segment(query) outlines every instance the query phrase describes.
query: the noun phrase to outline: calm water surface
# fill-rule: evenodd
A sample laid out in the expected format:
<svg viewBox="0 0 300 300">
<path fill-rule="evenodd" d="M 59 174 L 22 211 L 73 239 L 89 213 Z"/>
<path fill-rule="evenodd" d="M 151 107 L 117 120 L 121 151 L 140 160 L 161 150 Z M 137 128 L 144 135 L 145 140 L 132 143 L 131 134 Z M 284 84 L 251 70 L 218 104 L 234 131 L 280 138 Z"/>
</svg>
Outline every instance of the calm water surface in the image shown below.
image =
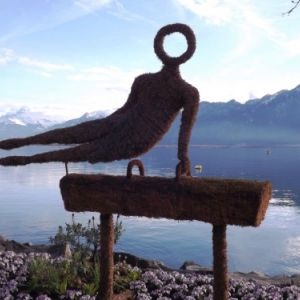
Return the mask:
<svg viewBox="0 0 300 300">
<path fill-rule="evenodd" d="M 272 199 L 265 218 L 259 228 L 228 226 L 227 234 L 229 265 L 229 270 L 247 272 L 257 270 L 271 275 L 300 273 L 300 186 L 299 182 L 300 164 L 300 148 L 273 148 L 268 156 L 262 148 L 211 148 L 191 147 L 190 154 L 193 165 L 201 164 L 203 168 L 202 173 L 193 172 L 193 176 L 204 177 L 238 178 L 262 180 L 271 180 L 273 187 Z M 48 237 L 56 234 L 58 226 L 71 221 L 71 213 L 65 211 L 59 188 L 59 181 L 65 174 L 64 164 L 59 163 L 37 164 L 20 167 L 0 167 L 0 234 L 10 239 L 41 244 L 49 242 Z M 207 266 L 212 266 L 212 225 L 201 222 L 180 222 L 163 219 L 153 219 L 129 217 L 121 217 L 125 231 L 114 250 L 129 252 L 141 257 L 160 260 L 170 267 L 177 268 L 186 260 L 192 260 L 199 264 Z M 176 148 L 155 148 L 150 152 L 142 157 L 147 175 L 174 177 L 174 168 L 177 163 Z M 92 165 L 87 163 L 69 164 L 69 173 L 99 173 L 125 175 L 128 161 Z M 48 147 L 27 147 L 11 151 L 10 155 L 26 155 L 48 150 Z M 92 216 L 99 217 L 94 213 L 81 213 L 76 216 L 76 220 L 85 224 Z M 0 157 L 8 154 L 0 149 Z"/>
</svg>

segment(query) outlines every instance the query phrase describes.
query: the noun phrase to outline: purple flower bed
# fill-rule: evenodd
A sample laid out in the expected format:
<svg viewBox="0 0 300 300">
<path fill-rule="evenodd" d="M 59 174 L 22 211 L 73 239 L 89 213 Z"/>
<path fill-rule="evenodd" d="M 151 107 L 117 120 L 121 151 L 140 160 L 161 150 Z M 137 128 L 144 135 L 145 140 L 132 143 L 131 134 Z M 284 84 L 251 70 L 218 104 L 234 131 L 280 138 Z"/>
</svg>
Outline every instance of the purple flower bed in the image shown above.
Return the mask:
<svg viewBox="0 0 300 300">
<path fill-rule="evenodd" d="M 54 263 L 59 263 L 65 259 L 59 258 L 53 261 L 49 254 L 37 254 L 31 253 L 27 255 L 23 253 L 17 254 L 11 251 L 4 252 L 0 252 L 0 300 L 52 300 L 57 298 L 52 298 L 46 294 L 42 294 L 37 296 L 33 296 L 23 291 L 26 290 L 25 282 L 26 284 L 27 266 L 28 262 L 37 257 L 39 257 L 43 259 L 52 261 Z M 95 297 L 87 295 L 83 295 L 82 291 L 67 290 L 65 294 L 58 298 L 67 300 L 71 299 L 78 300 L 95 300 Z"/>
<path fill-rule="evenodd" d="M 144 273 L 140 279 L 131 283 L 130 288 L 136 292 L 137 296 L 136 300 L 171 300 L 175 299 L 182 300 L 208 300 L 213 299 L 213 276 L 190 274 L 192 273 L 183 274 L 176 272 L 171 273 L 158 270 L 154 271 L 148 271 Z M 230 280 L 229 283 L 229 300 L 285 300 L 300 299 L 300 288 L 296 286 L 287 286 L 282 288 L 272 285 L 267 285 L 263 286 L 252 283 L 254 282 Z"/>
<path fill-rule="evenodd" d="M 144 272 L 140 279 L 131 282 L 130 289 L 135 292 L 137 300 L 167 300 L 171 299 L 186 300 L 208 300 L 213 299 L 213 276 L 191 274 L 191 273 L 184 274 L 177 272 L 166 272 L 157 270 Z M 78 300 L 95 300 L 95 296 L 85 295 L 81 290 L 66 290 L 65 294 L 58 297 L 53 298 L 45 293 L 41 293 L 35 297 L 25 292 L 27 271 L 27 264 L 33 259 L 37 257 L 57 263 L 64 262 L 62 258 L 54 260 L 47 254 L 17 254 L 8 250 L 7 252 L 0 252 L 0 300 L 46 300 L 63 299 L 67 300 L 71 299 Z M 285 300 L 300 299 L 300 288 L 296 286 L 279 287 L 272 285 L 261 286 L 248 281 L 242 281 L 230 280 L 229 285 L 229 300 Z"/>
</svg>

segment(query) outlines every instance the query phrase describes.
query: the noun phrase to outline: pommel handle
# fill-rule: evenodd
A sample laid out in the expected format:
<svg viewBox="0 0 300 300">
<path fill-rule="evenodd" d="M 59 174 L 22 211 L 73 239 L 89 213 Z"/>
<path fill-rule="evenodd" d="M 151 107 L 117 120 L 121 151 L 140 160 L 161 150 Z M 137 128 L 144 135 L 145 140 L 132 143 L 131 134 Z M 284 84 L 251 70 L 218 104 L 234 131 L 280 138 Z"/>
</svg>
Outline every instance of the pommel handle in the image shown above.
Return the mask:
<svg viewBox="0 0 300 300">
<path fill-rule="evenodd" d="M 141 160 L 135 159 L 133 160 L 132 160 L 128 163 L 127 170 L 127 179 L 131 179 L 132 177 L 132 168 L 135 166 L 137 166 L 139 169 L 140 176 L 145 176 L 145 171 L 144 166 Z"/>
</svg>

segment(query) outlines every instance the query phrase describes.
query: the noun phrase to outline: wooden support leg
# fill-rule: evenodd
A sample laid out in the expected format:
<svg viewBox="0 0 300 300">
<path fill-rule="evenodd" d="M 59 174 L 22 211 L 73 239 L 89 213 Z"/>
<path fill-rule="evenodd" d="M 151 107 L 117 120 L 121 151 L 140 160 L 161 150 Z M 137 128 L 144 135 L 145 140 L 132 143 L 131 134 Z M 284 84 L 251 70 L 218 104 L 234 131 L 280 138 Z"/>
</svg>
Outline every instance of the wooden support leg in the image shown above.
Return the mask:
<svg viewBox="0 0 300 300">
<path fill-rule="evenodd" d="M 114 235 L 114 231 L 113 216 L 112 214 L 101 214 L 100 217 L 101 226 L 100 235 L 101 239 L 100 243 L 101 247 L 100 268 L 100 286 L 96 300 L 113 300 L 113 268 L 114 264 L 113 259 Z"/>
<path fill-rule="evenodd" d="M 226 230 L 226 225 L 217 226 L 213 225 L 213 266 L 214 280 L 214 284 L 213 289 L 214 287 L 213 300 L 228 300 L 229 296 L 228 295 L 228 283 L 227 260 L 227 253 Z"/>
</svg>

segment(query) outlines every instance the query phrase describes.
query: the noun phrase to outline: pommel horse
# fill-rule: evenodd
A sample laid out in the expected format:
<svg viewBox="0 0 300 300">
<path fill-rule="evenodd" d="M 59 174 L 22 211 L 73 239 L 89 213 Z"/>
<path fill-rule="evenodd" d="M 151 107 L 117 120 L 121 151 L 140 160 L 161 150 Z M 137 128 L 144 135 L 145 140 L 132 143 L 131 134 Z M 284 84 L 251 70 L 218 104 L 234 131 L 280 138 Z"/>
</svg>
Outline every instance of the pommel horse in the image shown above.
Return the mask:
<svg viewBox="0 0 300 300">
<path fill-rule="evenodd" d="M 60 188 L 65 210 L 73 212 L 82 212 L 87 211 L 100 212 L 101 228 L 101 252 L 100 263 L 101 281 L 97 299 L 113 300 L 113 251 L 114 239 L 113 214 L 120 214 L 126 216 L 142 216 L 150 218 L 164 218 L 178 220 L 196 220 L 211 223 L 213 227 L 213 262 L 214 284 L 214 300 L 228 300 L 227 252 L 226 231 L 226 225 L 249 226 L 258 227 L 263 220 L 271 197 L 272 187 L 270 181 L 260 181 L 235 179 L 201 178 L 180 175 L 181 162 L 177 165 L 175 178 L 155 177 L 145 176 L 144 166 L 140 160 L 132 160 L 128 165 L 126 176 L 117 176 L 98 174 L 91 175 L 75 174 L 68 174 L 60 180 Z M 140 175 L 132 175 L 133 166 L 138 166 Z"/>
</svg>

